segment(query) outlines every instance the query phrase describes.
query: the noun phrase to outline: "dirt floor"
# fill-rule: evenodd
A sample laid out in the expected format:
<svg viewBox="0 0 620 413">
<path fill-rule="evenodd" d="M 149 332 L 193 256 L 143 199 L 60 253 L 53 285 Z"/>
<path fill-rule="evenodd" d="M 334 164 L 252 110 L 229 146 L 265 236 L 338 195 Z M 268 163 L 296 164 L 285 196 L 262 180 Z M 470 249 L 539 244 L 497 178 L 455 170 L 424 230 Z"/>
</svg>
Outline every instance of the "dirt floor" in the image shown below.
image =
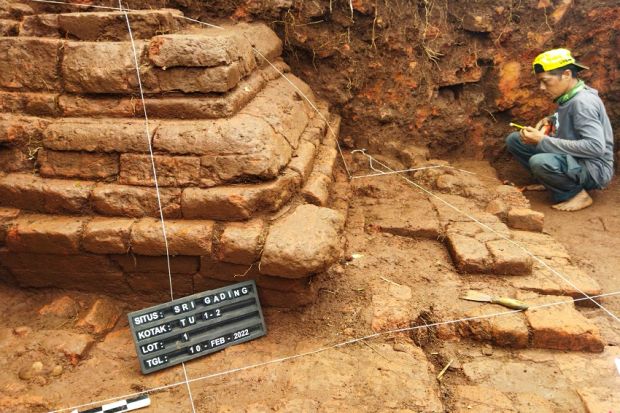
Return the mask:
<svg viewBox="0 0 620 413">
<path fill-rule="evenodd" d="M 614 358 L 620 357 L 620 325 L 599 309 L 578 307 L 581 314 L 600 328 L 605 351 L 598 353 L 550 350 L 536 348 L 516 349 L 473 340 L 462 332 L 475 326 L 466 322 L 397 333 L 374 334 L 392 329 L 448 321 L 465 311 L 486 306 L 457 299 L 464 287 L 499 289 L 506 288 L 503 276 L 458 274 L 442 241 L 419 235 L 395 235 L 382 229 L 387 221 L 417 218 L 420 223 L 430 220 L 427 211 L 413 206 L 427 198 L 397 176 L 357 179 L 349 186 L 339 187 L 351 197 L 346 233 L 348 258 L 319 278 L 321 291 L 317 304 L 298 310 L 264 309 L 268 336 L 186 363 L 196 412 L 330 412 L 351 411 L 384 412 L 604 412 L 617 411 L 620 374 L 614 366 Z M 23 291 L 4 286 L 0 287 L 0 347 L 4 356 L 0 362 L 0 412 L 40 412 L 92 403 L 79 411 L 122 397 L 151 390 L 151 412 L 192 411 L 181 366 L 144 376 L 140 373 L 124 312 L 136 310 L 113 298 L 51 290 Z M 616 183 L 608 190 L 595 194 L 595 206 L 569 216 L 550 209 L 543 194 L 532 195 L 533 206 L 546 214 L 545 231 L 564 242 L 569 251 L 600 283 L 605 293 L 620 290 L 620 282 L 613 272 L 619 258 L 613 242 L 620 229 L 618 205 L 620 186 Z M 482 181 L 498 181 L 488 163 L 470 162 L 453 165 L 477 173 Z M 602 301 L 612 312 L 620 313 L 620 298 L 608 298 Z M 358 160 L 356 173 L 364 173 L 364 162 Z M 491 312 L 502 312 L 507 309 L 491 305 Z M 439 380 L 436 376 L 449 364 Z"/>
</svg>

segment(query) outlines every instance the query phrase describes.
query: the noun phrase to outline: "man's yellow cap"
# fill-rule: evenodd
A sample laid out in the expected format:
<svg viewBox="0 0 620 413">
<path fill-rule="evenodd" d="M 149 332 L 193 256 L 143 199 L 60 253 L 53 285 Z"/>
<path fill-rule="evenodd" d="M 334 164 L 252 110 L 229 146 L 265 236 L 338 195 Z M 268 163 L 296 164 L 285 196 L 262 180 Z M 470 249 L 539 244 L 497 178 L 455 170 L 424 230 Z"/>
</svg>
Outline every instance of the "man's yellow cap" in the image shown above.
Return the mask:
<svg viewBox="0 0 620 413">
<path fill-rule="evenodd" d="M 570 51 L 566 49 L 561 48 L 547 51 L 538 55 L 534 60 L 532 64 L 535 73 L 541 73 L 561 68 L 570 64 L 574 65 L 578 70 L 589 69 L 588 67 L 577 63 L 572 56 Z"/>
</svg>

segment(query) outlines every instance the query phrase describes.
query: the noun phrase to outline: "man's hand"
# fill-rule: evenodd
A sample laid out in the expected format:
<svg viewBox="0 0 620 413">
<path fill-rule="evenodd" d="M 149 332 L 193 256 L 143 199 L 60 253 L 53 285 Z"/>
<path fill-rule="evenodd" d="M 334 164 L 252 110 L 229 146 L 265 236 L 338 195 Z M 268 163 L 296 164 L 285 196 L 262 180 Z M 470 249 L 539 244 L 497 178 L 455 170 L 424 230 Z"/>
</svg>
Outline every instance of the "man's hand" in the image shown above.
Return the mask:
<svg viewBox="0 0 620 413">
<path fill-rule="evenodd" d="M 537 145 L 545 136 L 544 132 L 532 127 L 527 126 L 520 130 L 520 137 L 522 142 L 526 144 L 533 145 Z"/>
<path fill-rule="evenodd" d="M 548 125 L 550 125 L 550 121 L 549 121 L 548 117 L 545 117 L 542 119 L 536 124 L 535 129 L 540 130 L 544 130 L 544 128 Z"/>
</svg>

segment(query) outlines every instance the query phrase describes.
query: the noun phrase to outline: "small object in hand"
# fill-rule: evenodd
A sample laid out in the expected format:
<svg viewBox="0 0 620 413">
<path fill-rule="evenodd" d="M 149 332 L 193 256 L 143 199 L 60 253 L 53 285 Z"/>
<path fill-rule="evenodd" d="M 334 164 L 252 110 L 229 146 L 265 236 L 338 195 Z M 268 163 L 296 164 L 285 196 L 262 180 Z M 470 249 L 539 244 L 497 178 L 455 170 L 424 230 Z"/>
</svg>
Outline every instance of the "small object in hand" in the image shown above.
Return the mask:
<svg viewBox="0 0 620 413">
<path fill-rule="evenodd" d="M 518 129 L 522 129 L 526 127 L 512 122 L 510 122 L 509 125 Z"/>
<path fill-rule="evenodd" d="M 470 290 L 463 296 L 460 298 L 469 301 L 484 302 L 491 303 L 501 305 L 505 307 L 517 310 L 526 310 L 530 306 L 522 301 L 511 298 L 505 297 L 494 297 L 487 294 L 482 293 L 475 291 Z"/>
</svg>

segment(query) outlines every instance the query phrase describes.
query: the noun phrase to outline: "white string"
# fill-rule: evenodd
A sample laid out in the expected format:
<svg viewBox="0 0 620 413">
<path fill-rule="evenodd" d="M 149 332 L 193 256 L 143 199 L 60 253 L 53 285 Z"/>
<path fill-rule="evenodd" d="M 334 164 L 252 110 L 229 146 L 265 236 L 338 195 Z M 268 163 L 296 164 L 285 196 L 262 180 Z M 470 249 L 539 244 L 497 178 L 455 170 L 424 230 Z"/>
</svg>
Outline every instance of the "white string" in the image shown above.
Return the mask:
<svg viewBox="0 0 620 413">
<path fill-rule="evenodd" d="M 139 88 L 141 101 L 143 108 L 145 124 L 145 130 L 148 146 L 156 192 L 163 238 L 165 247 L 167 268 L 169 280 L 170 296 L 171 301 L 174 300 L 173 284 L 172 279 L 170 259 L 169 248 L 161 198 L 156 169 L 151 140 L 151 135 L 149 126 L 149 122 L 144 95 L 135 43 L 127 11 L 123 11 L 125 18 L 131 43 Z M 185 363 L 182 361 L 182 367 L 193 413 L 196 412 Z M 119 8 L 122 9 L 122 0 L 119 0 Z"/>
<path fill-rule="evenodd" d="M 320 353 L 382 336 L 424 329 L 445 325 L 457 324 L 462 322 L 479 320 L 505 316 L 521 312 L 523 310 L 510 310 L 491 314 L 469 317 L 407 327 L 383 331 L 338 343 L 333 345 L 322 347 L 306 352 L 296 354 L 227 370 L 194 378 L 189 381 L 191 383 L 213 378 L 227 375 L 268 365 L 280 363 Z M 79 408 L 102 404 L 113 401 L 132 397 L 147 393 L 151 393 L 169 389 L 183 385 L 186 381 L 180 381 L 164 385 L 147 389 L 142 391 L 109 398 L 74 406 L 50 411 L 47 413 L 56 413 Z M 596 298 L 600 298 L 620 295 L 620 291 L 601 294 L 593 296 L 534 305 L 530 305 L 526 311 L 564 305 Z"/>
<path fill-rule="evenodd" d="M 400 170 L 389 172 L 378 172 L 373 174 L 359 175 L 355 175 L 351 177 L 351 180 L 356 179 L 381 176 L 388 175 L 404 173 L 408 172 L 424 170 L 431 169 L 441 168 L 444 166 L 438 165 L 434 165 L 430 166 L 416 168 L 412 168 Z M 356 151 L 352 151 L 352 153 L 354 152 Z"/>
<path fill-rule="evenodd" d="M 403 175 L 399 176 L 412 185 L 443 203 L 457 212 L 465 216 L 483 228 L 497 235 L 501 238 L 516 246 L 530 256 L 581 294 L 587 299 L 591 297 L 579 288 L 571 281 L 519 243 L 511 239 L 478 220 L 469 214 L 461 210 L 443 199 L 429 190 L 414 182 Z M 594 300 L 590 300 L 596 305 L 617 321 L 620 322 L 620 319 L 615 314 L 599 303 Z M 356 150 L 377 163 L 390 171 L 394 171 L 394 170 L 366 153 L 365 150 Z"/>
</svg>

